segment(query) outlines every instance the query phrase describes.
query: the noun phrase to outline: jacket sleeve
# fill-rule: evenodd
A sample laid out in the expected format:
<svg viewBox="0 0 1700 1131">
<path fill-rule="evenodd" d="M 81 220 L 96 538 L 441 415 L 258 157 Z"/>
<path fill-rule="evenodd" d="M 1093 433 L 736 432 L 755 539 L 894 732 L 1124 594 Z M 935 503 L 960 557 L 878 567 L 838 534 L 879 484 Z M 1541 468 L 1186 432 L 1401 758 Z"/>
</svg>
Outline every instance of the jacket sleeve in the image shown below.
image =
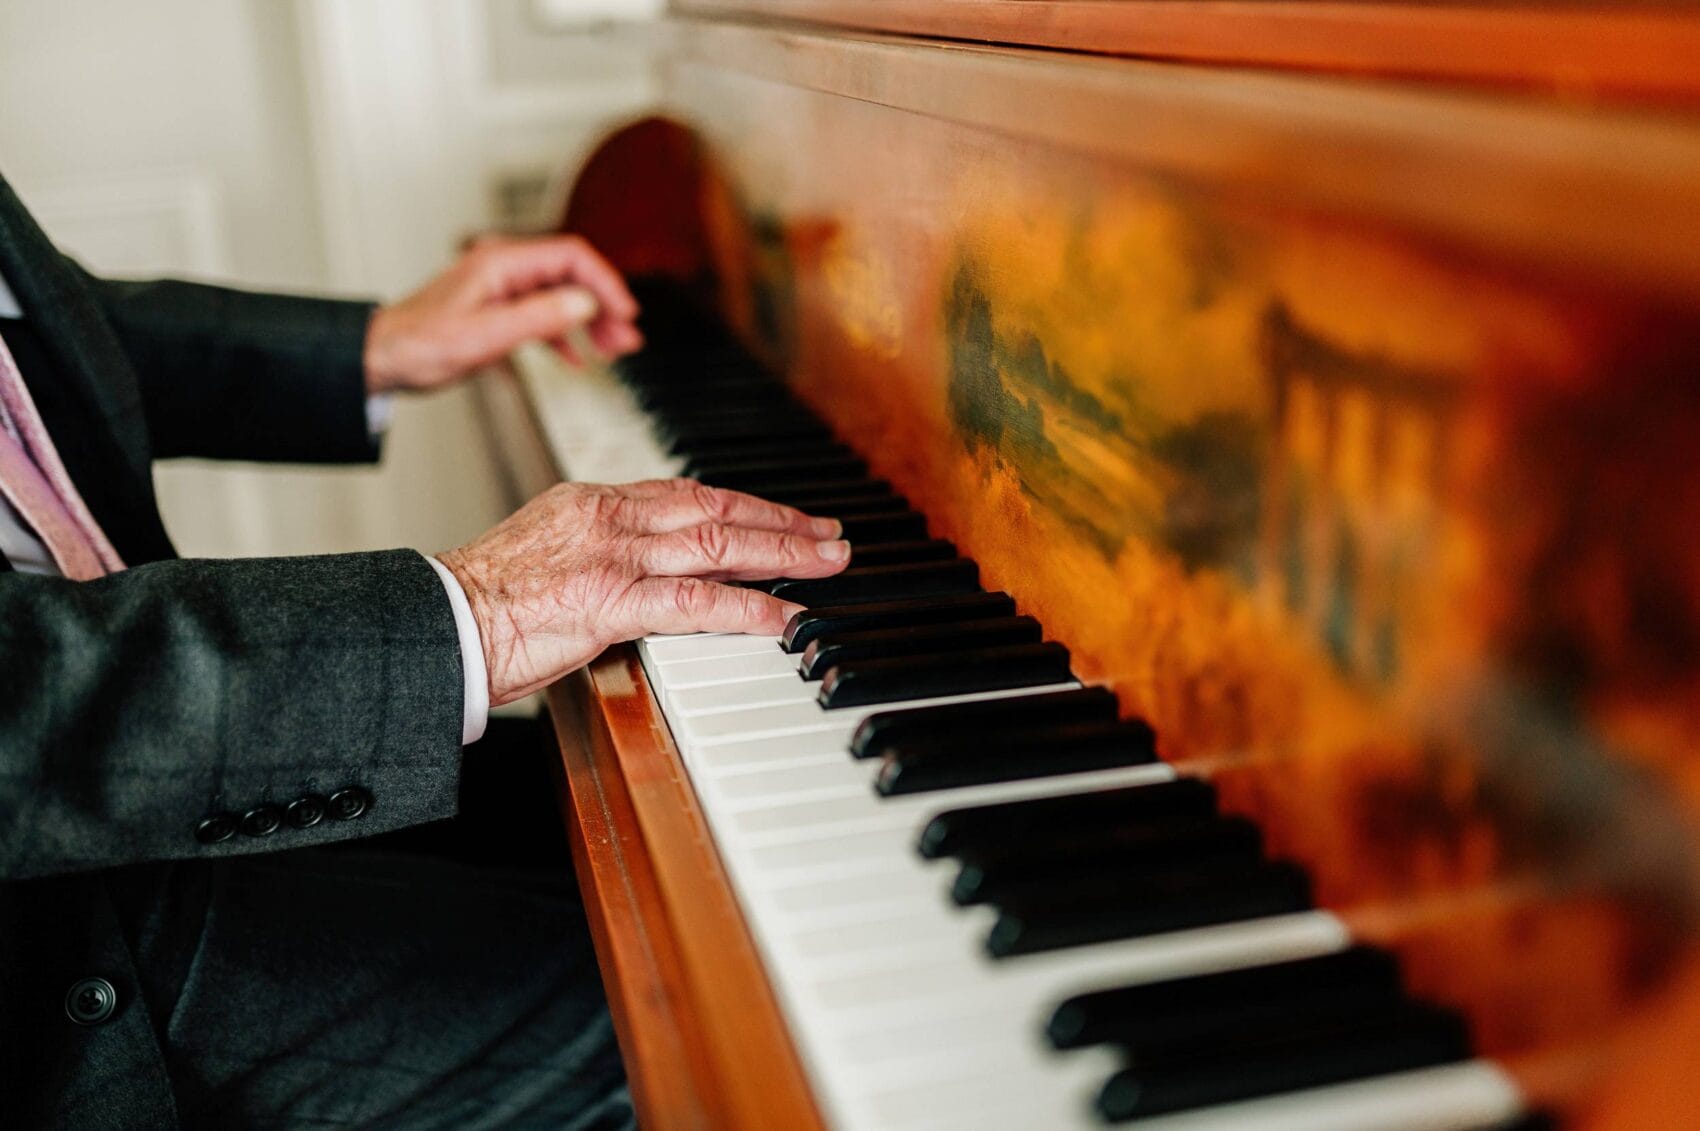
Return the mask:
<svg viewBox="0 0 1700 1131">
<path fill-rule="evenodd" d="M 39 876 L 130 863 L 306 846 L 452 816 L 458 799 L 463 690 L 456 628 L 443 584 L 419 553 L 399 550 L 318 557 L 152 563 L 88 583 L 11 572 L 0 574 L 0 879 Z M 286 822 L 268 835 L 239 830 L 218 844 L 203 844 L 196 829 L 211 814 L 242 815 L 265 805 L 283 807 L 303 796 L 327 797 L 352 787 L 370 797 L 370 807 L 354 820 L 337 820 L 334 812 L 305 830 Z"/>
<path fill-rule="evenodd" d="M 264 461 L 347 463 L 375 461 L 380 447 L 368 430 L 363 356 L 366 332 L 374 307 L 372 303 L 264 294 L 180 281 L 128 282 L 99 280 L 82 271 L 137 373 L 155 458 L 187 456 Z"/>
</svg>

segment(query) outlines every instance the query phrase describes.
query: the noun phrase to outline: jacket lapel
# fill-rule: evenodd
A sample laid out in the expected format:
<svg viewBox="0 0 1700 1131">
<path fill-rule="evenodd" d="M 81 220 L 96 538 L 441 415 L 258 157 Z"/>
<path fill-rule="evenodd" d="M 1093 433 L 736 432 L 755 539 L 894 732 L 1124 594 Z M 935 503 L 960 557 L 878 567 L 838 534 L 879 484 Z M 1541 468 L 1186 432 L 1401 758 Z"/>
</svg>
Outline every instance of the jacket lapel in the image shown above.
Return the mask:
<svg viewBox="0 0 1700 1131">
<path fill-rule="evenodd" d="M 128 361 L 89 287 L 40 230 L 4 179 L 0 177 L 0 267 L 16 297 L 51 371 L 32 375 L 32 385 L 42 378 L 58 384 L 53 396 L 43 398 L 42 412 L 68 470 L 97 520 L 128 565 L 175 555 L 159 518 L 152 480 L 150 451 L 138 385 Z"/>
</svg>

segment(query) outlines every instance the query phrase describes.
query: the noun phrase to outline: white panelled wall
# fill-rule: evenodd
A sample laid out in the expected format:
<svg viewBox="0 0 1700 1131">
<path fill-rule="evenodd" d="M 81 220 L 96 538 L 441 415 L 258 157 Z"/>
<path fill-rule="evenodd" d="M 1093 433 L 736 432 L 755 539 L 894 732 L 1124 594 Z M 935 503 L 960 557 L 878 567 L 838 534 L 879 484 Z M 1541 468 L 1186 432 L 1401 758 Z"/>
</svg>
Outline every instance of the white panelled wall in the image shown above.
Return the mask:
<svg viewBox="0 0 1700 1131">
<path fill-rule="evenodd" d="M 0 0 L 0 168 L 60 245 L 100 273 L 207 278 L 255 288 L 394 297 L 445 264 L 462 237 L 503 221 L 546 221 L 558 202 L 531 189 L 556 183 L 600 132 L 651 100 L 640 28 L 577 19 L 570 3 L 517 0 Z M 183 553 L 210 556 L 293 554 L 408 545 L 432 551 L 460 542 L 499 518 L 506 506 L 465 391 L 400 402 L 381 469 L 308 469 L 181 463 L 161 465 L 156 477 L 168 525 Z M 536 215 L 514 215 L 515 200 L 536 206 Z M 645 0 L 616 0 L 614 8 L 643 9 Z"/>
</svg>

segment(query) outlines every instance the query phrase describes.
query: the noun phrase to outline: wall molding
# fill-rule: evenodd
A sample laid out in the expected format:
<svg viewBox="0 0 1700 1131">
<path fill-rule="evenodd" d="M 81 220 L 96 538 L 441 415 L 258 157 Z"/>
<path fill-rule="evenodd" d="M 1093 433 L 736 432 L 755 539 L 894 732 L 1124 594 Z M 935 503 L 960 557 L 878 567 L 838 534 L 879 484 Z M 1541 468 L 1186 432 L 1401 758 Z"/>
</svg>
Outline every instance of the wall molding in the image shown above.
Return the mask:
<svg viewBox="0 0 1700 1131">
<path fill-rule="evenodd" d="M 58 244 L 97 271 L 115 275 L 164 273 L 212 278 L 228 276 L 232 259 L 220 180 L 211 170 L 193 166 L 172 166 L 30 180 L 25 192 L 32 213 Z"/>
</svg>

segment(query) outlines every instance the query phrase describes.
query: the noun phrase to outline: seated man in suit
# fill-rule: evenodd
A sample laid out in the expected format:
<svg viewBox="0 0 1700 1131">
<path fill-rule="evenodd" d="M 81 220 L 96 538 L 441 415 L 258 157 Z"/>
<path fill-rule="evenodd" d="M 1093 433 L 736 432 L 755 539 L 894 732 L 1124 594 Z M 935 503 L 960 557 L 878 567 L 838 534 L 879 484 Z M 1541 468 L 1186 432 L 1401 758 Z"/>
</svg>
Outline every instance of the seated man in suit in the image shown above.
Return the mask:
<svg viewBox="0 0 1700 1131">
<path fill-rule="evenodd" d="M 848 556 L 835 524 L 741 495 L 678 482 L 555 488 L 468 545 L 431 558 L 410 550 L 268 560 L 178 560 L 155 508 L 149 462 L 169 455 L 328 462 L 375 459 L 371 396 L 447 385 L 527 339 L 557 340 L 577 325 L 607 354 L 637 347 L 636 306 L 617 274 L 580 240 L 503 241 L 476 248 L 418 293 L 391 307 L 260 295 L 185 283 L 103 283 L 60 257 L 0 180 L 0 1122 L 8 1126 L 629 1126 L 632 1116 L 582 917 L 566 875 L 414 854 L 327 847 L 455 814 L 464 748 L 483 734 L 488 709 L 544 686 L 614 642 L 654 631 L 780 631 L 792 608 L 726 579 L 834 573 Z M 524 819 L 526 798 L 496 795 L 493 821 Z"/>
</svg>

